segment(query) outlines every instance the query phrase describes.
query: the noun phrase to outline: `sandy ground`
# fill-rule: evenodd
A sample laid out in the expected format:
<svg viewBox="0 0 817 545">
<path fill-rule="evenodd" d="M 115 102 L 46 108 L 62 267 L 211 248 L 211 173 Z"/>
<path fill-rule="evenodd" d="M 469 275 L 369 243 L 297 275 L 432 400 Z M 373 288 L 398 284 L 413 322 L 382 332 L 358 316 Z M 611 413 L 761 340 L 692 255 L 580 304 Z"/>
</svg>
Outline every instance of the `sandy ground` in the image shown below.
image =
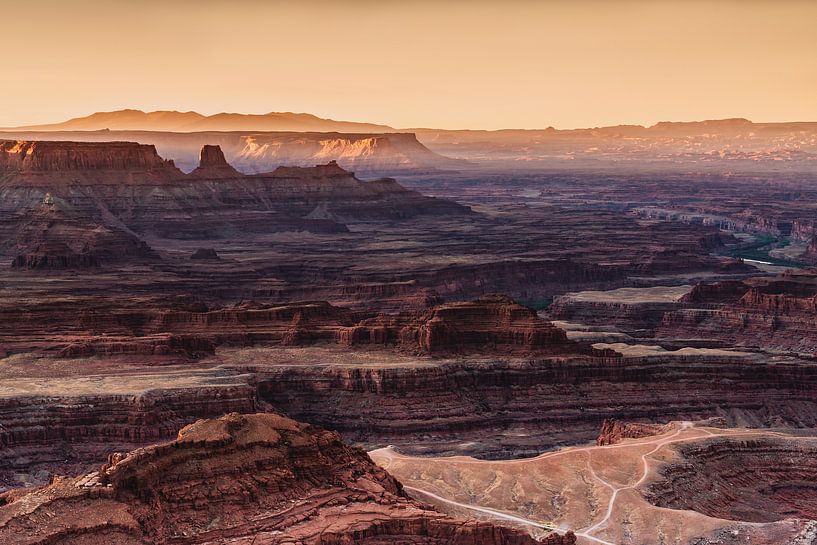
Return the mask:
<svg viewBox="0 0 817 545">
<path fill-rule="evenodd" d="M 699 426 L 689 422 L 674 422 L 669 431 L 661 435 L 639 439 L 628 439 L 616 445 L 567 448 L 528 459 L 486 461 L 465 457 L 427 458 L 404 456 L 390 447 L 369 452 L 373 459 L 403 482 L 410 493 L 451 513 L 492 519 L 527 528 L 534 535 L 542 536 L 554 529 L 575 531 L 581 545 L 658 544 L 686 544 L 698 538 L 712 538 L 723 544 L 781 545 L 800 532 L 803 525 L 801 521 L 791 520 L 762 524 L 738 522 L 714 518 L 692 511 L 659 508 L 647 502 L 639 491 L 655 477 L 657 468 L 678 458 L 672 446 L 684 442 L 705 440 L 710 437 L 730 436 L 751 437 L 774 433 L 766 430 L 722 429 Z"/>
<path fill-rule="evenodd" d="M 653 303 L 676 302 L 693 288 L 686 284 L 679 286 L 659 286 L 636 288 L 624 288 L 602 291 L 585 291 L 569 293 L 564 296 L 573 300 L 585 302 L 618 303 L 634 304 L 645 303 Z"/>
</svg>

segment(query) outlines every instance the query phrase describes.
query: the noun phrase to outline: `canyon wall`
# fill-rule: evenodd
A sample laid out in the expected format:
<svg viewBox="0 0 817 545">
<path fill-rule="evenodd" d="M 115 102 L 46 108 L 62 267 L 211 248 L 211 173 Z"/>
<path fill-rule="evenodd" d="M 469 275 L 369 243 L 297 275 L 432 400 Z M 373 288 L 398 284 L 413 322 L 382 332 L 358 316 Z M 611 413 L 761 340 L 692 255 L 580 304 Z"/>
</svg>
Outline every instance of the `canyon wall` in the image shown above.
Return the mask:
<svg viewBox="0 0 817 545">
<path fill-rule="evenodd" d="M 202 420 L 182 429 L 175 441 L 110 456 L 107 463 L 98 470 L 76 478 L 57 477 L 46 487 L 30 490 L 16 490 L 0 496 L 0 541 L 9 545 L 64 543 L 92 545 L 115 542 L 125 545 L 202 544 L 254 542 L 259 538 L 270 544 L 301 543 L 308 545 L 379 544 L 387 542 L 433 545 L 534 545 L 538 542 L 524 532 L 483 522 L 453 519 L 407 497 L 398 481 L 373 463 L 363 451 L 344 445 L 339 435 L 273 414 L 240 415 L 233 413 L 215 420 Z M 545 545 L 574 545 L 573 533 L 563 536 L 555 533 L 544 540 Z"/>
</svg>

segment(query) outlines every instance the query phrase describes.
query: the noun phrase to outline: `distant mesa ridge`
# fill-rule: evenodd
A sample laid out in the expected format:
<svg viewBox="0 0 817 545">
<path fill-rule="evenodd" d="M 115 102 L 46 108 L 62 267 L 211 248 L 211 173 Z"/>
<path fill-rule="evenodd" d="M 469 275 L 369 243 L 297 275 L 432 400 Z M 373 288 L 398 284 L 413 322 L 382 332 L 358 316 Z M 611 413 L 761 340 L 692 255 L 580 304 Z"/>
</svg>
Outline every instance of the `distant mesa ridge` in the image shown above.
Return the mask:
<svg viewBox="0 0 817 545">
<path fill-rule="evenodd" d="M 175 170 L 173 161 L 163 159 L 158 155 L 155 146 L 130 142 L 111 142 L 103 143 L 48 141 L 0 141 L 0 170 L 27 172 L 39 171 L 44 172 L 104 170 Z"/>
<path fill-rule="evenodd" d="M 176 167 L 173 161 L 164 159 L 158 154 L 155 146 L 130 142 L 13 141 L 0 140 L 0 181 L 8 181 L 11 176 L 15 182 L 26 181 L 26 175 L 31 175 L 35 181 L 40 182 L 40 174 L 53 174 L 49 179 L 54 180 L 65 178 L 74 183 L 82 181 L 82 173 L 94 179 L 106 179 L 114 181 L 122 178 L 111 178 L 111 174 L 124 173 L 132 177 L 127 181 L 140 181 L 142 175 L 163 179 L 167 181 L 203 178 L 225 179 L 247 177 L 230 166 L 218 144 L 202 146 L 198 165 L 190 174 L 186 174 Z M 256 176 L 265 176 L 294 178 L 309 177 L 315 178 L 350 177 L 355 175 L 338 165 L 337 161 L 330 160 L 325 163 L 308 167 L 293 166 L 289 167 L 280 166 L 269 172 L 261 173 Z"/>
<path fill-rule="evenodd" d="M 79 130 L 91 131 L 98 130 L 138 130 L 182 132 L 215 131 L 272 131 L 367 132 L 393 132 L 394 129 L 386 125 L 325 119 L 308 113 L 274 112 L 262 114 L 221 113 L 209 116 L 194 112 L 163 111 L 145 112 L 134 108 L 107 112 L 97 112 L 87 116 L 75 118 L 59 123 L 34 125 L 15 127 L 14 130 L 39 130 L 46 131 Z"/>
</svg>

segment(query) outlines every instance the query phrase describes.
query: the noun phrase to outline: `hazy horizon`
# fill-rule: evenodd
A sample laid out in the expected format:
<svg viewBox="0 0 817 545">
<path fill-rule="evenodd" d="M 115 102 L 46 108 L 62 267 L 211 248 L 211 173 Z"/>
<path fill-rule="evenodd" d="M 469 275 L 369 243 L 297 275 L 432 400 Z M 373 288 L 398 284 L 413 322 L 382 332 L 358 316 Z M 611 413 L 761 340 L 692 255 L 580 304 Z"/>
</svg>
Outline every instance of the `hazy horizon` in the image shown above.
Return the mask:
<svg viewBox="0 0 817 545">
<path fill-rule="evenodd" d="M 621 125 L 650 127 L 662 122 L 683 123 L 689 123 L 715 121 L 725 121 L 733 119 L 745 119 L 756 124 L 817 123 L 817 118 L 813 119 L 755 120 L 742 116 L 725 118 L 659 119 L 649 123 L 624 123 L 613 125 L 594 125 L 570 127 L 563 127 L 550 125 L 538 127 L 507 127 L 485 128 L 458 127 L 412 126 L 402 127 L 387 123 L 378 123 L 396 130 L 431 129 L 452 130 L 486 130 L 490 131 L 513 130 L 544 130 L 550 128 L 558 130 L 577 130 L 609 127 Z M 65 122 L 88 117 L 95 114 L 111 114 L 126 111 L 141 111 L 146 114 L 164 112 L 199 114 L 207 117 L 221 114 L 236 115 L 265 115 L 274 114 L 315 115 L 314 112 L 271 111 L 263 112 L 246 112 L 231 110 L 223 111 L 205 112 L 194 110 L 172 109 L 147 110 L 137 107 L 125 107 L 115 110 L 90 112 L 68 118 L 42 123 L 27 123 L 15 126 L 0 124 L 0 130 L 50 125 L 57 125 Z M 328 116 L 324 119 L 341 122 L 366 123 L 376 123 L 365 119 L 345 119 Z M 86 130 L 84 129 L 65 129 L 69 130 Z M 110 129 L 114 130 L 130 130 L 128 129 Z"/>
<path fill-rule="evenodd" d="M 817 85 L 817 36 L 811 28 L 817 17 L 817 2 L 716 0 L 712 2 L 584 1 L 567 3 L 510 1 L 500 6 L 485 2 L 432 2 L 417 0 L 399 3 L 310 1 L 291 5 L 281 2 L 237 1 L 115 2 L 34 0 L 25 4 L 6 2 L 3 34 L 14 47 L 5 57 L 4 90 L 12 99 L 0 106 L 0 127 L 55 123 L 97 112 L 123 109 L 196 111 L 206 115 L 227 111 L 246 113 L 303 112 L 326 118 L 382 124 L 397 128 L 541 129 L 551 126 L 561 129 L 744 117 L 756 122 L 817 121 L 813 90 Z"/>
</svg>

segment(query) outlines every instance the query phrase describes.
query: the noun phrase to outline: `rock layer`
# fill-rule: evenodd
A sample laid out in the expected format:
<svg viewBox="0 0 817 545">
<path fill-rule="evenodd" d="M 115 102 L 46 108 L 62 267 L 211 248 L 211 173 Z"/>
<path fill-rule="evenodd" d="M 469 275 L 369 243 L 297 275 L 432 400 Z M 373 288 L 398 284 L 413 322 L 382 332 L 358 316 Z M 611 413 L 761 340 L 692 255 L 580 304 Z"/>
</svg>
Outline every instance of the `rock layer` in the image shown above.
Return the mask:
<svg viewBox="0 0 817 545">
<path fill-rule="evenodd" d="M 481 522 L 452 519 L 408 498 L 396 480 L 372 463 L 364 451 L 346 446 L 338 435 L 272 414 L 243 415 L 229 414 L 217 420 L 200 421 L 181 430 L 176 441 L 111 456 L 101 470 L 76 478 L 57 478 L 42 489 L 13 491 L 0 497 L 0 541 L 13 545 L 68 543 L 91 545 L 107 543 L 163 545 L 169 543 L 186 544 L 251 543 L 259 539 L 271 544 L 292 543 L 338 545 L 349 543 L 376 544 L 391 542 L 444 545 L 535 545 L 536 541 L 523 532 Z M 576 542 L 574 536 L 552 536 L 545 541 L 548 545 L 569 545 Z"/>
<path fill-rule="evenodd" d="M 647 498 L 655 505 L 677 509 L 690 509 L 717 518 L 761 523 L 777 521 L 787 518 L 817 519 L 817 446 L 808 441 L 796 441 L 770 436 L 754 439 L 720 438 L 685 444 L 677 448 L 680 460 L 661 469 L 659 479 L 648 487 Z"/>
<path fill-rule="evenodd" d="M 712 284 L 700 284 L 683 300 L 684 308 L 666 314 L 658 331 L 658 336 L 713 339 L 759 348 L 813 353 L 817 351 L 817 338 L 812 334 L 817 324 L 817 275 L 815 271 L 806 269 L 774 277 L 758 277 L 739 282 L 723 282 Z"/>
</svg>

